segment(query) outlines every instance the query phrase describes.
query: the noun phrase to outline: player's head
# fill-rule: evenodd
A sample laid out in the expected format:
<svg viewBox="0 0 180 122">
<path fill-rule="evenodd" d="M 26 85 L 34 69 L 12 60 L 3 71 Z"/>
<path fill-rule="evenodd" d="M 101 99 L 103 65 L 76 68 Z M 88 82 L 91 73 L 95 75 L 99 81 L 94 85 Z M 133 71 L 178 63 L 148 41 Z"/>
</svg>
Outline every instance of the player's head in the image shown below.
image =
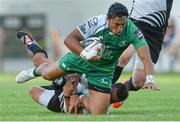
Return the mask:
<svg viewBox="0 0 180 122">
<path fill-rule="evenodd" d="M 128 17 L 129 13 L 128 15 L 128 10 L 123 4 L 116 2 L 110 6 L 107 14 L 108 18 L 121 17 L 126 16 L 124 17 Z"/>
<path fill-rule="evenodd" d="M 125 85 L 121 83 L 115 83 L 117 84 L 113 84 L 112 89 L 111 99 L 111 103 L 124 101 L 128 96 L 128 91 Z"/>
<path fill-rule="evenodd" d="M 108 20 L 109 27 L 114 35 L 119 35 L 123 29 L 127 20 L 129 14 L 128 13 L 128 9 L 123 5 L 120 3 L 116 2 L 110 6 L 108 11 L 107 15 L 109 22 Z"/>
</svg>

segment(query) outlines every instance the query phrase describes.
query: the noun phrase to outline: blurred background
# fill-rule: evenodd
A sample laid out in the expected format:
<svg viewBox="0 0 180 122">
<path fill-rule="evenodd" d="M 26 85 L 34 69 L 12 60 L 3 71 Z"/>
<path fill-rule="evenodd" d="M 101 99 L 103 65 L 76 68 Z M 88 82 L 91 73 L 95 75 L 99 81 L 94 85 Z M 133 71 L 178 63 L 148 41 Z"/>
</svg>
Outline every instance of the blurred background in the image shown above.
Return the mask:
<svg viewBox="0 0 180 122">
<path fill-rule="evenodd" d="M 20 30 L 26 31 L 32 34 L 33 36 L 48 53 L 49 57 L 56 61 L 60 57 L 64 56 L 68 50 L 63 43 L 63 40 L 68 33 L 78 25 L 84 22 L 88 18 L 93 16 L 102 14 L 106 14 L 108 9 L 110 5 L 116 1 L 116 0 L 0 0 L 0 72 L 18 72 L 25 68 L 33 66 L 31 60 L 31 55 L 16 38 L 16 32 Z M 172 28 L 168 30 L 165 38 L 163 47 L 159 61 L 156 67 L 156 71 L 161 72 L 180 72 L 180 6 L 180 0 L 174 0 L 174 1 L 171 13 L 171 18 L 169 22 Z M 127 6 L 128 9 L 131 10 L 132 0 L 117 0 L 120 2 Z M 124 69 L 131 72 L 134 61 L 133 57 L 129 65 Z"/>
</svg>

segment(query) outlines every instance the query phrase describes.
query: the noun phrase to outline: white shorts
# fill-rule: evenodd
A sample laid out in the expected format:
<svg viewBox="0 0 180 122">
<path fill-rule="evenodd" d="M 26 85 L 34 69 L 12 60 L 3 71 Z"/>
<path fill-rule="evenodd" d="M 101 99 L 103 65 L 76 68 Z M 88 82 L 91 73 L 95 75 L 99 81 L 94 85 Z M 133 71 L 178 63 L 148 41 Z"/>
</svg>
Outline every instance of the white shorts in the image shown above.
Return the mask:
<svg viewBox="0 0 180 122">
<path fill-rule="evenodd" d="M 47 107 L 49 102 L 53 96 L 54 96 L 55 92 L 54 90 L 44 90 L 44 92 L 40 95 L 39 102 L 40 104 L 46 107 Z"/>
</svg>

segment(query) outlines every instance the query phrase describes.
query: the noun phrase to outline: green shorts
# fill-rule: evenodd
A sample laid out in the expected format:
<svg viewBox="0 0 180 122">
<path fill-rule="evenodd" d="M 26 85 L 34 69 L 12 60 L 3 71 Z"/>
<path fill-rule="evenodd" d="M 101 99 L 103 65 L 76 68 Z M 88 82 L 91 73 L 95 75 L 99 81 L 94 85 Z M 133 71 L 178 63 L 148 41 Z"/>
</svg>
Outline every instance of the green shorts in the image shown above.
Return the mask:
<svg viewBox="0 0 180 122">
<path fill-rule="evenodd" d="M 112 77 L 113 73 L 111 72 L 105 71 L 107 70 L 102 70 L 102 68 L 98 68 L 98 67 L 85 60 L 81 59 L 80 57 L 73 53 L 68 53 L 68 54 L 64 56 L 60 61 L 59 59 L 59 66 L 64 72 L 75 73 L 81 74 L 85 73 L 89 84 L 99 87 L 97 86 L 101 87 L 99 88 L 111 89 L 112 83 Z"/>
</svg>

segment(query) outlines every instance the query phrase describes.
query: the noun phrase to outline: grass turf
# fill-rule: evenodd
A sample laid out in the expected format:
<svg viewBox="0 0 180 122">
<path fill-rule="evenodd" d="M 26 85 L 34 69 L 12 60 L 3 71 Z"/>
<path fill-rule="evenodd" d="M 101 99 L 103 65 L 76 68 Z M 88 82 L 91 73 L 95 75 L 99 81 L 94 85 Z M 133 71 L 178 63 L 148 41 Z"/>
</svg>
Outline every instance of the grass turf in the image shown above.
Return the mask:
<svg viewBox="0 0 180 122">
<path fill-rule="evenodd" d="M 0 74 L 0 121 L 40 121 L 38 120 L 45 121 L 127 121 L 166 121 L 180 121 L 180 74 L 175 74 L 169 73 L 165 74 L 156 75 L 156 82 L 161 89 L 159 92 L 155 92 L 147 90 L 141 90 L 137 92 L 131 92 L 128 98 L 121 107 L 117 109 L 113 108 L 111 114 L 107 115 L 100 115 L 96 116 L 88 115 L 69 115 L 62 113 L 54 113 L 49 111 L 45 108 L 41 106 L 34 102 L 28 94 L 28 88 L 33 85 L 44 85 L 50 83 L 39 78 L 31 81 L 20 85 L 15 83 L 15 74 Z M 131 74 L 125 73 L 120 80 L 127 79 Z"/>
</svg>

